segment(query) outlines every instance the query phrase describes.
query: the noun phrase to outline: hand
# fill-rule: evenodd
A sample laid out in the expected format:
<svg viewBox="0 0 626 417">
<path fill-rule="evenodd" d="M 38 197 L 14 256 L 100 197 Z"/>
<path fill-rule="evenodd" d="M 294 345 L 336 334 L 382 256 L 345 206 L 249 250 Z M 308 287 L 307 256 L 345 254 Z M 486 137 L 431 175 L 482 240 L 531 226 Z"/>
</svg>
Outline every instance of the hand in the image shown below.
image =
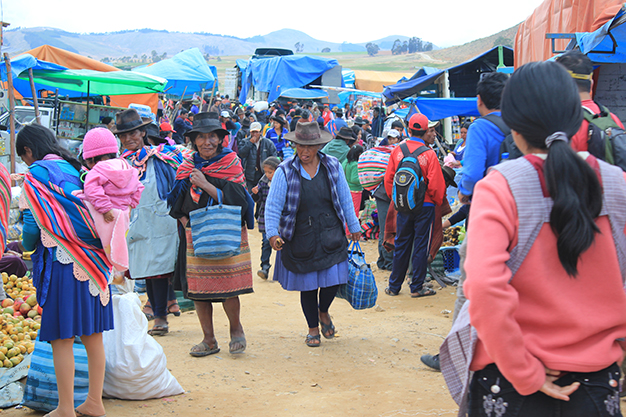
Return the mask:
<svg viewBox="0 0 626 417">
<path fill-rule="evenodd" d="M 569 401 L 569 396 L 579 388 L 580 384 L 579 382 L 575 382 L 567 386 L 562 387 L 553 383 L 563 374 L 559 371 L 554 371 L 546 368 L 546 378 L 540 390 L 542 392 L 550 397 L 564 401 Z"/>
<path fill-rule="evenodd" d="M 103 214 L 105 222 L 109 223 L 114 221 L 115 219 L 115 217 L 112 210 L 109 210 L 109 211 Z"/>
<path fill-rule="evenodd" d="M 269 240 L 271 246 L 274 250 L 278 251 L 282 250 L 282 248 L 284 244 L 284 242 L 281 237 L 277 235 L 278 236 L 272 236 Z"/>
<path fill-rule="evenodd" d="M 190 181 L 192 185 L 202 188 L 204 188 L 204 186 L 208 185 L 208 181 L 206 179 L 205 175 L 199 170 L 194 168 L 191 173 L 190 176 Z"/>
<path fill-rule="evenodd" d="M 353 241 L 359 241 L 362 235 L 361 232 L 356 232 L 358 233 L 350 233 L 350 239 Z"/>
<path fill-rule="evenodd" d="M 258 186 L 254 186 L 256 187 L 253 187 L 251 191 L 253 194 L 257 194 L 258 192 Z"/>
<path fill-rule="evenodd" d="M 470 204 L 470 196 L 467 196 L 463 194 L 459 191 L 458 194 L 458 198 L 460 203 L 466 205 Z"/>
</svg>

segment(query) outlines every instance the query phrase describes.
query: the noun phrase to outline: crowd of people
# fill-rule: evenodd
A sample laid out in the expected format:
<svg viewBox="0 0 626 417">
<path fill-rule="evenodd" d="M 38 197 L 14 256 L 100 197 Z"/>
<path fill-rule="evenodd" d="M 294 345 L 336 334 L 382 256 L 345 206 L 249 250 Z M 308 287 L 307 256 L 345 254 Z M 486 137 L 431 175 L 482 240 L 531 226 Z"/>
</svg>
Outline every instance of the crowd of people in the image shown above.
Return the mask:
<svg viewBox="0 0 626 417">
<path fill-rule="evenodd" d="M 222 98 L 197 98 L 177 112 L 173 125 L 163 119 L 159 125 L 130 109 L 118 113 L 113 123 L 88 131 L 78 160 L 61 147 L 53 132 L 37 124 L 23 126 L 17 137 L 16 152 L 29 167 L 24 179 L 22 203 L 24 222 L 22 249 L 33 251 L 33 279 L 43 311 L 40 340 L 52 343 L 59 401 L 53 417 L 105 415 L 101 397 L 105 367 L 102 333 L 114 327 L 109 284 L 145 278 L 148 301 L 146 313 L 155 319 L 149 334 L 162 337 L 170 331 L 167 317 L 176 303 L 175 289 L 194 302 L 202 334 L 201 341 L 190 348 L 189 355 L 201 358 L 221 351 L 213 327 L 213 304 L 221 303 L 230 324 L 229 353 L 242 354 L 248 346 L 240 314 L 240 296 L 254 292 L 248 232 L 256 226 L 263 236 L 258 277 L 277 280 L 286 291 L 298 291 L 308 331 L 304 343 L 314 349 L 336 335 L 330 309 L 340 287 L 348 281 L 348 241 L 363 238 L 359 217 L 363 202 L 374 199 L 379 226 L 377 267 L 391 272 L 383 296 L 399 296 L 408 273 L 410 297 L 418 298 L 437 295 L 426 272 L 442 242 L 444 229 L 464 219 L 468 233 L 459 250 L 461 268 L 452 331 L 439 354 L 422 356 L 421 361 L 444 374 L 456 401 L 472 416 L 509 415 L 619 416 L 619 365 L 626 349 L 626 295 L 623 288 L 626 275 L 626 181 L 623 171 L 593 152 L 590 132 L 595 119 L 584 114 L 605 111 L 591 99 L 593 66 L 587 57 L 574 50 L 552 62 L 524 64 L 511 77 L 497 72 L 484 75 L 477 86 L 477 106 L 481 117 L 461 127 L 461 139 L 446 155 L 444 147 L 434 147 L 439 123 L 418 112 L 404 119 L 377 106 L 367 115 L 349 107 L 332 109 L 307 102 L 290 109 L 273 102 L 263 111 Z M 223 256 L 206 256 L 199 250 L 208 242 L 195 218 L 215 205 L 235 208 L 234 230 L 213 235 L 215 241 L 235 241 L 234 249 Z M 72 344 L 75 336 L 81 337 L 89 358 L 89 396 L 74 410 Z M 385 156 L 373 183 L 364 183 L 359 163 L 372 152 Z M 461 210 L 451 216 L 447 187 L 457 187 Z M 523 157 L 515 158 L 501 147 L 509 138 Z M 460 360 L 456 343 L 474 353 Z M 618 127 L 624 127 L 614 115 L 608 115 Z M 276 251 L 275 266 L 270 265 L 272 250 Z"/>
</svg>

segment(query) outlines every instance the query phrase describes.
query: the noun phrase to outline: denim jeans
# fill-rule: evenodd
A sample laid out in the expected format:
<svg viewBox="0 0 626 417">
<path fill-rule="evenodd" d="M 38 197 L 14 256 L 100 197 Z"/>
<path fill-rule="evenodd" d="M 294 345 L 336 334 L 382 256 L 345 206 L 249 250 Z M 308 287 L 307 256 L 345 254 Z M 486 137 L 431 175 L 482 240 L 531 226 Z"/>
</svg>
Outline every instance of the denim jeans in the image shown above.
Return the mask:
<svg viewBox="0 0 626 417">
<path fill-rule="evenodd" d="M 564 401 L 552 398 L 541 392 L 537 392 L 527 396 L 523 396 L 517 393 L 511 383 L 506 380 L 496 366 L 493 364 L 480 371 L 475 372 L 470 385 L 469 410 L 469 416 L 506 417 L 524 416 L 541 417 L 584 417 L 607 416 L 612 417 L 621 416 L 618 382 L 620 378 L 620 370 L 616 363 L 600 371 L 588 373 L 578 373 L 574 372 L 566 374 L 554 383 L 560 386 L 566 386 L 578 381 L 582 385 L 569 397 L 570 401 Z"/>
<path fill-rule="evenodd" d="M 261 258 L 261 269 L 265 270 L 269 270 L 271 266 L 270 263 L 270 258 L 272 251 L 272 249 L 268 239 L 265 232 L 263 232 L 262 236 L 263 238 Z"/>
</svg>

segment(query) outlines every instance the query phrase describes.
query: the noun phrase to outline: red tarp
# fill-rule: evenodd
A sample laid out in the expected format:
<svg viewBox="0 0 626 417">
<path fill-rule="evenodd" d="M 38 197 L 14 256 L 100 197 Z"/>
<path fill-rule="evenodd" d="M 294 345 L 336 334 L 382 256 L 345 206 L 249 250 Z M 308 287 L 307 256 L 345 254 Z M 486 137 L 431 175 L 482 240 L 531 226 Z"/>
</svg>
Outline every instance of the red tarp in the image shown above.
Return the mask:
<svg viewBox="0 0 626 417">
<path fill-rule="evenodd" d="M 543 61 L 552 57 L 552 41 L 544 36 L 548 33 L 569 33 L 594 31 L 614 17 L 623 4 L 625 0 L 545 0 L 533 13 L 527 20 L 520 24 L 516 35 L 514 52 L 516 68 L 526 63 L 536 61 Z M 570 40 L 556 40 L 556 50 L 564 50 Z"/>
</svg>

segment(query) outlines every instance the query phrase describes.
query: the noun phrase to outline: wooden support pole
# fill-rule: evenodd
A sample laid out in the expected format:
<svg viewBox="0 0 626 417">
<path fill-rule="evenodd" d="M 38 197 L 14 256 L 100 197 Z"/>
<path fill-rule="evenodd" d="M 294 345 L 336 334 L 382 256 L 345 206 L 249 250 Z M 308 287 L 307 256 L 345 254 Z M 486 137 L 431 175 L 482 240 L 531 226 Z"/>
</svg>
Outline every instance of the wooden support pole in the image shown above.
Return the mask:
<svg viewBox="0 0 626 417">
<path fill-rule="evenodd" d="M 35 86 L 33 72 L 32 68 L 29 68 L 28 70 L 31 89 L 33 100 L 33 104 L 34 106 L 37 123 L 41 124 L 41 118 L 40 114 L 39 109 L 37 94 Z"/>
<path fill-rule="evenodd" d="M 13 83 L 11 68 L 11 62 L 8 54 L 4 52 L 4 59 L 6 67 L 7 75 L 7 88 L 9 96 L 9 111 L 10 115 L 9 119 L 10 123 L 10 172 L 15 174 L 16 170 L 16 163 L 15 140 L 15 103 Z"/>
</svg>

